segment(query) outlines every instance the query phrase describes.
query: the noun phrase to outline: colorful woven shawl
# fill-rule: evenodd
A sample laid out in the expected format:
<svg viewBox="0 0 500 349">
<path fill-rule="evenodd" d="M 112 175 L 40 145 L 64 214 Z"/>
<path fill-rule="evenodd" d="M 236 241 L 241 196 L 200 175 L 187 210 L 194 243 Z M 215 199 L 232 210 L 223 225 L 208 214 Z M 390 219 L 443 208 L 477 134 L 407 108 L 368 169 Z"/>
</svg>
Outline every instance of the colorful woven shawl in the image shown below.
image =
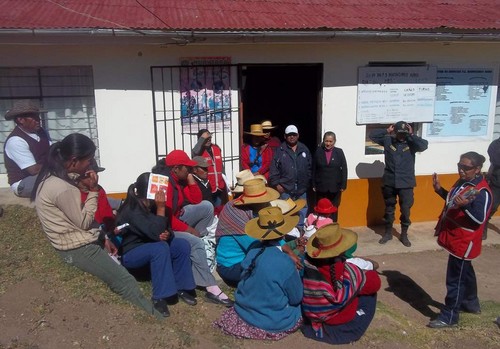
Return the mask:
<svg viewBox="0 0 500 349">
<path fill-rule="evenodd" d="M 235 206 L 233 201 L 229 201 L 224 207 L 221 212 L 219 216 L 219 221 L 215 233 L 216 239 L 226 235 L 245 235 L 245 226 L 247 222 L 253 218 L 253 213 L 251 209 L 239 208 Z"/>
<path fill-rule="evenodd" d="M 304 294 L 302 304 L 305 316 L 311 320 L 312 326 L 315 331 L 318 338 L 322 338 L 322 334 L 323 323 L 335 316 L 350 302 L 353 297 L 356 297 L 360 289 L 364 286 L 366 279 L 364 273 L 356 266 L 349 263 L 344 263 L 344 270 L 340 280 L 342 285 L 339 290 L 335 290 L 331 282 L 325 279 L 323 275 L 318 269 L 306 260 L 303 280 L 304 286 Z"/>
</svg>

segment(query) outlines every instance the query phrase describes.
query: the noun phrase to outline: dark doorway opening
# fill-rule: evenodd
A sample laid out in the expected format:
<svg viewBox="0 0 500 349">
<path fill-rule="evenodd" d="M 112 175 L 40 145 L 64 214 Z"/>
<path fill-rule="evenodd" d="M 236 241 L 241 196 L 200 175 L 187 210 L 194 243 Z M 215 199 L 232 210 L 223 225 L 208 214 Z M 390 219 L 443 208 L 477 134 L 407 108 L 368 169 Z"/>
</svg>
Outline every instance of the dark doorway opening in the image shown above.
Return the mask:
<svg viewBox="0 0 500 349">
<path fill-rule="evenodd" d="M 274 125 L 278 126 L 272 133 L 282 141 L 285 127 L 292 124 L 297 126 L 300 135 L 300 139 L 313 153 L 320 140 L 320 129 L 319 116 L 321 112 L 321 105 L 322 77 L 323 69 L 322 64 L 289 64 L 285 65 L 244 65 L 240 67 L 241 109 L 243 131 L 248 131 L 251 124 L 259 123 L 264 120 L 271 120 Z"/>
</svg>

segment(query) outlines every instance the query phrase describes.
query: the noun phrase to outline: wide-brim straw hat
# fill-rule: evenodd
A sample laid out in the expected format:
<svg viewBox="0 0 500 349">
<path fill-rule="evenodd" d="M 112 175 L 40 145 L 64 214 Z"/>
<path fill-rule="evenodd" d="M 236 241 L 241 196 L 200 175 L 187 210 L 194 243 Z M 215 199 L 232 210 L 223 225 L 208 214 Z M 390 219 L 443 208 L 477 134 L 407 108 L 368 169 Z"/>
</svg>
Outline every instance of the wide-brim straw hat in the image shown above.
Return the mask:
<svg viewBox="0 0 500 349">
<path fill-rule="evenodd" d="M 299 199 L 295 200 L 295 201 L 290 198 L 286 200 L 279 199 L 270 202 L 271 206 L 278 207 L 280 208 L 283 214 L 288 215 L 292 215 L 298 213 L 301 209 L 305 207 L 306 203 L 306 199 Z"/>
<path fill-rule="evenodd" d="M 232 188 L 232 192 L 237 193 L 242 193 L 243 191 L 243 186 L 246 181 L 255 178 L 251 171 L 249 169 L 245 169 L 245 170 L 239 172 L 235 175 L 236 179 L 236 183 L 233 189 Z"/>
<path fill-rule="evenodd" d="M 234 205 L 241 205 L 261 203 L 267 203 L 274 200 L 278 199 L 280 195 L 279 192 L 272 188 L 266 186 L 263 180 L 254 178 L 246 181 L 243 186 L 243 194 L 234 200 Z"/>
<path fill-rule="evenodd" d="M 261 209 L 258 213 L 258 217 L 248 221 L 245 227 L 245 233 L 251 237 L 260 240 L 272 240 L 282 238 L 296 226 L 299 220 L 298 216 L 283 215 L 280 208 L 276 207 L 268 207 Z"/>
<path fill-rule="evenodd" d="M 245 131 L 244 133 L 254 136 L 258 136 L 262 137 L 266 135 L 266 133 L 264 133 L 263 128 L 261 124 L 253 124 L 250 126 L 250 130 L 249 132 Z"/>
<path fill-rule="evenodd" d="M 25 117 L 34 114 L 38 114 L 47 112 L 47 110 L 40 109 L 39 105 L 35 101 L 29 100 L 19 100 L 14 103 L 12 108 L 5 113 L 5 120 L 12 120 L 18 117 Z"/>
<path fill-rule="evenodd" d="M 273 126 L 272 122 L 269 120 L 264 120 L 261 124 L 261 125 L 264 131 L 265 130 L 271 130 L 276 128 L 276 126 Z"/>
<path fill-rule="evenodd" d="M 307 254 L 312 258 L 318 259 L 335 257 L 340 255 L 357 243 L 358 236 L 354 231 L 341 228 L 337 223 L 333 223 L 322 226 L 308 240 L 306 248 Z"/>
<path fill-rule="evenodd" d="M 330 200 L 326 198 L 321 198 L 318 202 L 314 208 L 315 213 L 326 214 L 331 214 L 337 212 L 338 208 L 332 204 Z"/>
</svg>

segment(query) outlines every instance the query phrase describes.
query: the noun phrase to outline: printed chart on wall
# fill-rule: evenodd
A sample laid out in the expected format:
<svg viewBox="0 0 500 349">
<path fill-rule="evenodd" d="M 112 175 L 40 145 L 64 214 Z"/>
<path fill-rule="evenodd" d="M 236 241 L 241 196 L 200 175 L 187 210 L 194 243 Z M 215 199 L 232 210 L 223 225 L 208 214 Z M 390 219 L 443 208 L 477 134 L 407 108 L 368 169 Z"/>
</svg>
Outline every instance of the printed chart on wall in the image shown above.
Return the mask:
<svg viewBox="0 0 500 349">
<path fill-rule="evenodd" d="M 429 122 L 433 120 L 434 110 L 434 102 L 436 83 L 436 67 L 424 65 L 426 66 L 392 66 L 360 67 L 358 73 L 357 124 L 379 124 L 392 123 L 402 120 L 410 122 Z"/>
<path fill-rule="evenodd" d="M 435 138 L 454 140 L 469 137 L 488 136 L 489 119 L 491 107 L 491 90 L 493 79 L 493 69 L 437 69 L 437 79 L 436 94 L 434 118 L 432 123 L 424 126 L 424 133 L 425 137 L 430 139 Z"/>
</svg>

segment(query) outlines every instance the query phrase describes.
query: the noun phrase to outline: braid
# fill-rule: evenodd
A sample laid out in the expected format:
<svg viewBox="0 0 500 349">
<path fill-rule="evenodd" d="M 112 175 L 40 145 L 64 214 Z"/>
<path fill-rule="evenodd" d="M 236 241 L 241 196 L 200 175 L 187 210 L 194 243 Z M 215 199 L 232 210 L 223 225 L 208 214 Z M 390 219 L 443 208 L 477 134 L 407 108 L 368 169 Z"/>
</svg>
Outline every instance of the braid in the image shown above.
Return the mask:
<svg viewBox="0 0 500 349">
<path fill-rule="evenodd" d="M 255 256 L 251 262 L 248 268 L 246 269 L 242 279 L 247 279 L 252 273 L 256 265 L 256 261 L 259 256 L 263 253 L 266 247 L 267 246 L 262 246 L 258 253 Z"/>
<path fill-rule="evenodd" d="M 343 284 L 341 278 L 343 274 L 343 269 L 344 264 L 343 263 L 343 259 L 339 257 L 335 257 L 333 262 L 330 266 L 330 270 L 329 268 L 330 273 L 331 283 L 335 291 L 340 290 L 343 286 Z"/>
</svg>

